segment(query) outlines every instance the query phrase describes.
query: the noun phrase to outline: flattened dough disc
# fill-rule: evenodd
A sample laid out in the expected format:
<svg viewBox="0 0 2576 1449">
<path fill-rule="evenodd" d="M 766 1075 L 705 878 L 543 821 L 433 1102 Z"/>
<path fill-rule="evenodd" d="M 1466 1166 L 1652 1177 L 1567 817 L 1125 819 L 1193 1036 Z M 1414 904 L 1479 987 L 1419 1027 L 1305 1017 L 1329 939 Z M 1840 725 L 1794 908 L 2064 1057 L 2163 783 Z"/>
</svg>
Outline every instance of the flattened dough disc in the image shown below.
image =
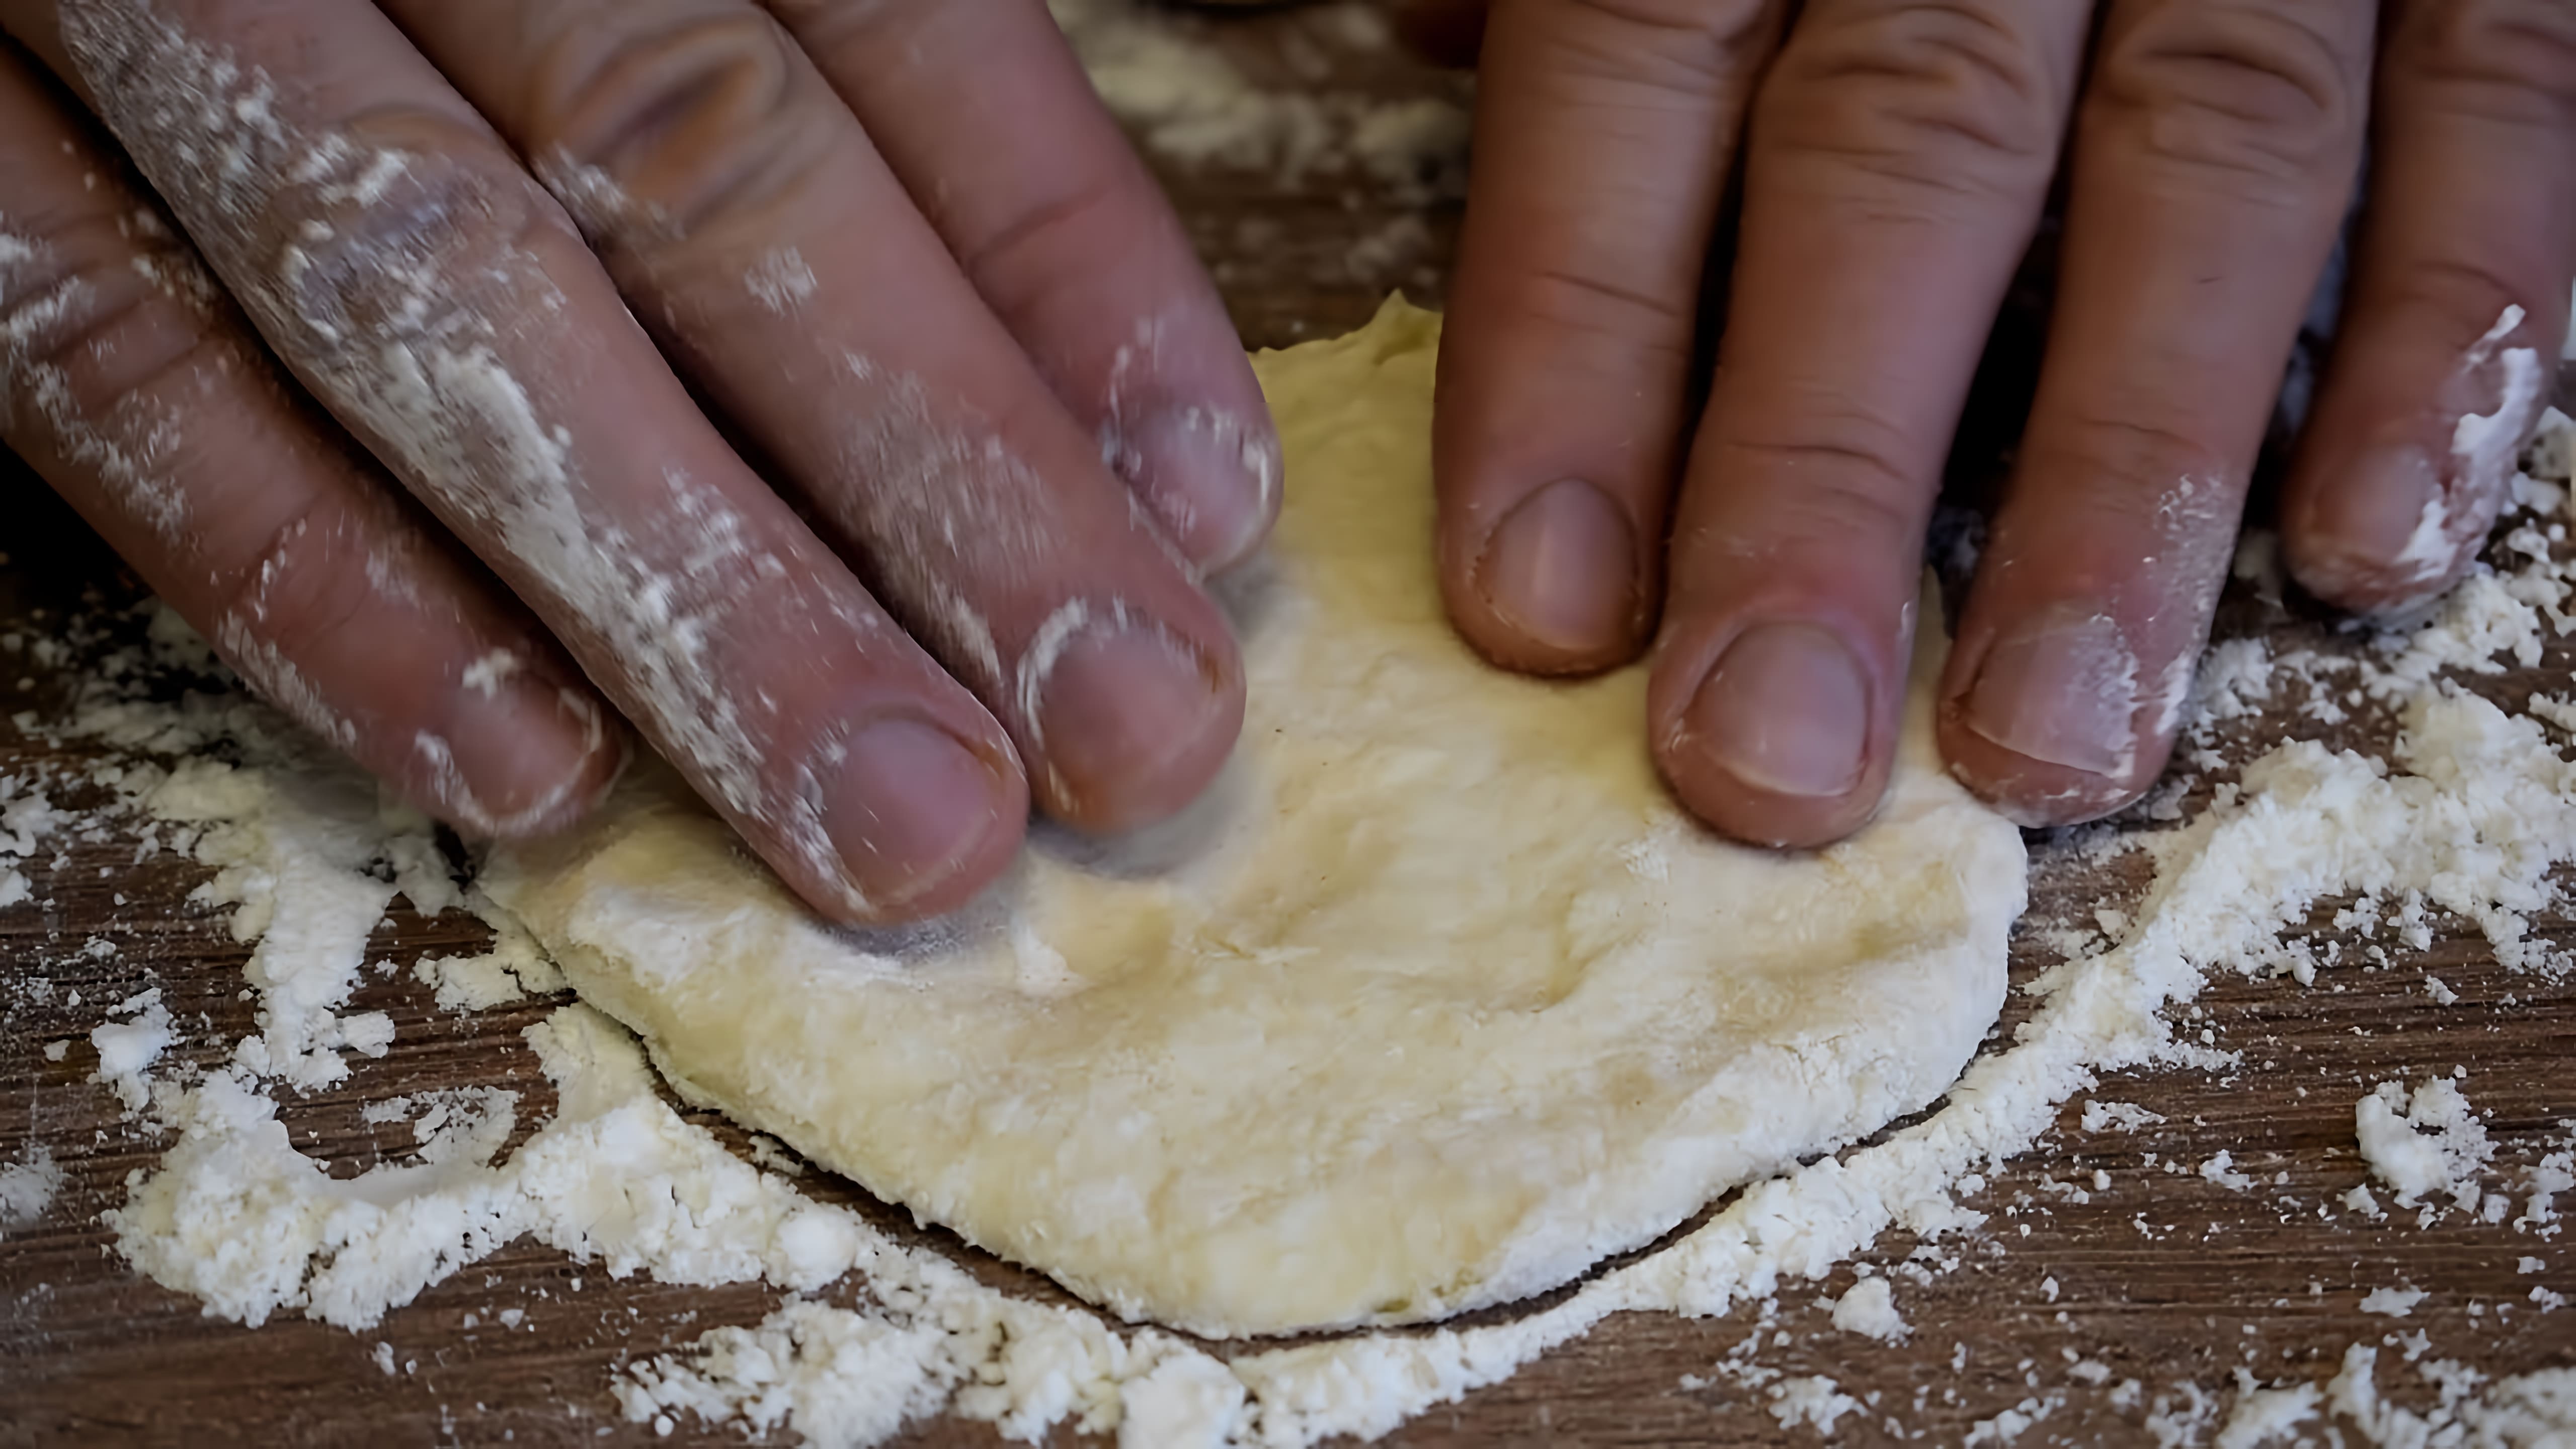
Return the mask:
<svg viewBox="0 0 2576 1449">
<path fill-rule="evenodd" d="M 1944 1091 L 2000 1010 L 2008 929 L 2025 901 L 2019 834 L 1939 770 L 1919 687 L 1884 815 L 1857 839 L 1816 855 L 1783 857 L 1722 843 L 1681 816 L 1649 771 L 1638 670 L 1569 685 L 1508 677 L 1479 663 L 1445 625 L 1431 575 L 1428 439 L 1437 317 L 1393 303 L 1363 332 L 1257 359 L 1285 443 L 1289 496 L 1269 564 L 1235 590 L 1250 670 L 1250 713 L 1236 762 L 1190 817 L 1111 852 L 1048 836 L 982 907 L 907 940 L 860 938 L 816 923 L 713 820 L 662 785 L 639 781 L 575 837 L 495 862 L 487 883 L 555 955 L 585 998 L 639 1032 L 675 1085 L 869 1188 L 1120 1313 L 1219 1336 L 1428 1319 L 1541 1291 L 1666 1231 L 1725 1190 L 1866 1134 Z"/>
</svg>

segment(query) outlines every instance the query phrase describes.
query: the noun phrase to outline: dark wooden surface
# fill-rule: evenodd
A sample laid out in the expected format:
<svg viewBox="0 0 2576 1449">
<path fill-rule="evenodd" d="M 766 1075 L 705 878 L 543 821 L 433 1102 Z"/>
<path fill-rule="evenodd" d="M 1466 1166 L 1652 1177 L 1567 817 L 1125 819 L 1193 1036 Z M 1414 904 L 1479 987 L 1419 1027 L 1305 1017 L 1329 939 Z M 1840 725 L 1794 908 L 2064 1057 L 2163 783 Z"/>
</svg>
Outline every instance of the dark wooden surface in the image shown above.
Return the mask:
<svg viewBox="0 0 2576 1449">
<path fill-rule="evenodd" d="M 2315 985 L 2224 979 L 2202 999 L 2193 1025 L 2244 1058 L 2241 1070 L 2145 1072 L 2107 1082 L 2096 1096 L 2151 1107 L 2168 1121 L 2137 1133 L 2085 1134 L 2070 1103 L 2055 1134 L 1969 1200 L 1992 1220 L 1943 1244 L 1959 1266 L 1897 1296 L 1913 1336 L 1897 1347 L 1835 1332 L 1814 1301 L 1852 1280 L 1787 1286 L 1763 1366 L 1825 1376 L 1875 1407 L 1841 1423 L 1841 1437 L 1962 1442 L 1976 1423 L 2032 1398 L 2059 1403 L 2020 1443 L 2152 1443 L 2145 1420 L 2192 1382 L 2223 1401 L 2238 1367 L 2263 1380 L 2324 1380 L 2349 1344 L 2422 1330 L 2432 1351 L 2496 1376 L 2576 1363 L 2576 1306 L 2544 1316 L 2528 1300 L 2536 1285 L 2576 1298 L 2576 1244 L 2449 1217 L 2430 1228 L 2315 1213 L 2365 1177 L 2354 1143 L 2353 1102 L 2380 1080 L 2418 1080 L 2462 1066 L 2507 1168 L 2530 1163 L 2576 1119 L 2576 990 L 2506 973 L 2451 921 L 2429 951 L 2381 969 L 2331 971 Z M 34 873 L 36 901 L 0 911 L 0 1162 L 44 1143 L 71 1175 L 43 1221 L 0 1238 L 0 1441 L 12 1443 L 642 1443 L 653 1434 L 618 1417 L 606 1388 L 617 1365 L 765 1315 L 774 1294 L 620 1282 L 522 1242 L 455 1276 L 363 1335 L 292 1319 L 252 1331 L 219 1321 L 124 1269 L 98 1220 L 156 1148 L 121 1125 L 84 1038 L 102 1004 L 158 984 L 201 1059 L 250 1030 L 238 945 L 185 895 L 203 873 L 105 841 Z M 1167 175 L 1250 341 L 1275 345 L 1355 325 L 1392 284 L 1435 302 L 1455 205 L 1340 176 L 1283 187 L 1255 175 L 1180 171 Z M 1787 1438 L 1758 1393 L 1728 1381 L 1685 1389 L 1760 1321 L 1758 1308 L 1713 1321 L 1627 1316 L 1394 1435 L 1403 1445 L 1765 1443 Z M 362 988 L 354 1007 L 394 1013 L 397 1045 L 338 1089 L 291 1101 L 284 1114 L 301 1148 L 352 1171 L 408 1145 L 407 1128 L 365 1125 L 362 1101 L 432 1087 L 505 1082 L 542 1113 L 550 1099 L 517 1033 L 551 1003 L 464 1017 L 441 1013 L 400 973 Z M 0 467 L 0 628 L 47 631 L 82 600 L 129 596 L 115 566 L 35 484 Z M 2078 922 L 2139 888 L 2136 860 L 2089 867 L 2042 843 L 2016 980 L 2052 962 L 2041 927 Z M 402 964 L 479 940 L 472 923 L 395 916 L 370 953 Z M 1456 85 L 1390 53 L 1329 81 L 1393 95 Z M 61 683 L 0 656 L 0 716 L 59 708 Z M 2499 700 L 2568 687 L 2570 658 L 2558 651 L 2541 672 L 2480 684 Z M 2223 1149 L 2264 1187 L 2240 1193 L 2158 1163 L 2197 1164 Z M 1212 23 L 1217 42 L 1268 55 L 1286 17 Z M 2369 1290 L 2411 1284 L 2431 1294 L 2403 1321 L 2359 1312 Z M 2395 1351 L 2382 1352 L 2381 1387 L 2401 1403 L 2433 1397 Z M 933 1422 L 910 1437 L 924 1446 L 993 1443 L 984 1426 Z M 2228 627 L 2296 633 L 2314 625 L 2241 604 Z M 0 722 L 0 775 L 47 756 Z M 2089 1184 L 2099 1168 L 2111 1184 L 2079 1204 L 2045 1182 Z M 2077 1355 L 2110 1370 L 2108 1386 L 2089 1386 L 2069 1370 Z M 1868 1256 L 1892 1266 L 1915 1244 L 1891 1238 Z M 388 1378 L 370 1357 L 382 1340 L 404 1368 Z M 2564 947 L 2576 926 L 2552 916 L 2540 932 Z M 2459 993 L 2450 1006 L 2430 999 L 2428 972 Z M 2128 1378 L 2144 1391 L 2124 1407 L 2110 1388 Z M 1387 236 L 1419 238 L 1388 261 Z M 61 1063 L 41 1048 L 78 1038 Z M 983 1261 L 997 1281 L 1026 1277 Z"/>
</svg>

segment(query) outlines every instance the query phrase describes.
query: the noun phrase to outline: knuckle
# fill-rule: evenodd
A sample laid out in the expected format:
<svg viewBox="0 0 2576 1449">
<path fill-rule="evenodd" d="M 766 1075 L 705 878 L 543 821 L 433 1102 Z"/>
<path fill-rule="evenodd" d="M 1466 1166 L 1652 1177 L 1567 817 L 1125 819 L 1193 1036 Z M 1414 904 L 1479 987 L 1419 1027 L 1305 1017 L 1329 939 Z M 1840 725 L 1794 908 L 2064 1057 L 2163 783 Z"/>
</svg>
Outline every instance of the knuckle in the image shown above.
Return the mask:
<svg viewBox="0 0 2576 1449">
<path fill-rule="evenodd" d="M 1899 1 L 1826 11 L 1792 38 L 1758 123 L 1773 142 L 1795 153 L 1828 156 L 1911 187 L 2018 195 L 2045 184 L 2058 148 L 2065 82 L 2043 50 L 2043 39 L 1984 4 Z"/>
<path fill-rule="evenodd" d="M 1769 43 L 1782 11 L 1776 0 L 1554 0 L 1547 28 L 1555 49 L 1589 75 L 1699 95 L 1736 91 L 1748 80 L 1747 66 Z"/>
<path fill-rule="evenodd" d="M 2173 425 L 2148 417 L 2115 415 L 2097 411 L 2075 411 L 2063 419 L 2060 444 L 2066 453 L 2063 471 L 2051 469 L 2057 476 L 2090 481 L 2090 502 L 2098 509 L 2145 522 L 2167 506 L 2176 481 L 2224 472 L 2225 459 L 2206 442 Z"/>
<path fill-rule="evenodd" d="M 1614 280 L 1570 257 L 1561 264 L 1530 274 L 1514 302 L 1522 315 L 1567 333 L 1604 339 L 1625 350 L 1634 349 L 1674 365 L 1686 360 L 1697 320 L 1683 299 L 1663 295 L 1635 283 Z"/>
<path fill-rule="evenodd" d="M 788 38 L 766 15 L 745 6 L 744 12 L 653 26 L 640 18 L 574 27 L 547 49 L 532 72 L 527 147 L 540 173 L 596 244 L 621 245 L 661 234 L 683 239 L 735 219 L 757 218 L 813 170 L 827 149 L 830 108 L 817 102 L 825 95 Z"/>
<path fill-rule="evenodd" d="M 2430 83 L 2448 92 L 2455 107 L 2507 120 L 2576 128 L 2576 7 L 2561 0 L 2419 0 L 2405 11 L 2388 50 L 2390 67 L 2412 80 Z"/>
<path fill-rule="evenodd" d="M 1930 485 L 1908 462 L 1903 433 L 1892 424 L 1854 411 L 1815 417 L 1802 426 L 1770 436 L 1739 436 L 1722 443 L 1734 467 L 1767 475 L 1761 509 L 1767 534 L 1776 539 L 1871 548 L 1909 545 L 1919 534 Z"/>
<path fill-rule="evenodd" d="M 81 418 L 101 418 L 143 402 L 166 380 L 212 362 L 227 338 L 210 307 L 196 301 L 198 294 L 156 286 L 155 278 L 185 272 L 194 279 L 194 260 L 183 253 L 140 251 L 86 228 L 52 242 L 36 239 L 21 243 L 29 258 L 11 265 L 0 260 L 0 376 L 12 396 L 46 394 L 39 401 Z"/>
<path fill-rule="evenodd" d="M 478 138 L 467 143 L 444 118 L 404 114 L 375 117 L 372 129 L 384 134 L 421 130 L 393 146 L 344 145 L 291 180 L 271 205 L 269 225 L 278 233 L 270 281 L 243 294 L 274 334 L 295 339 L 295 355 L 310 363 L 364 350 L 370 337 L 407 339 L 448 334 L 470 318 L 512 315 L 513 306 L 533 306 L 522 259 L 532 234 L 562 225 L 558 214 L 525 176 Z"/>
<path fill-rule="evenodd" d="M 1094 175 L 1076 179 L 1049 194 L 1026 201 L 1015 214 L 961 250 L 960 268 L 981 294 L 1001 298 L 1077 286 L 1096 275 L 1100 262 L 1115 255 L 1124 241 L 1116 224 L 1125 190 L 1113 176 Z"/>
<path fill-rule="evenodd" d="M 2193 171 L 2241 177 L 2264 185 L 2346 183 L 2359 144 L 2366 97 L 2366 18 L 2358 7 L 2334 3 L 2264 4 L 2245 0 L 2158 0 L 2142 7 L 2134 22 L 2104 41 L 2090 103 L 2108 118 L 2128 124 L 2147 154 Z"/>
</svg>

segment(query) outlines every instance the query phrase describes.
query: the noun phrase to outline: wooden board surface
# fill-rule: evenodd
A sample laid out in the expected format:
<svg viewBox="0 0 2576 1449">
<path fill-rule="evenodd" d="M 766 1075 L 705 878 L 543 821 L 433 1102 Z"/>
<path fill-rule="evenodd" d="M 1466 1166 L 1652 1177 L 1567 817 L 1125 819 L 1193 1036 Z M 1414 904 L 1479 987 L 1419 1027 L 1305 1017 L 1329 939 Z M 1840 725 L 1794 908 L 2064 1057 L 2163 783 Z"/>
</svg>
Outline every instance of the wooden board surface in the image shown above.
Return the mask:
<svg viewBox="0 0 2576 1449">
<path fill-rule="evenodd" d="M 2496 1376 L 2576 1363 L 2576 1307 L 2545 1315 L 2530 1300 L 2535 1286 L 2576 1299 L 2576 1245 L 2452 1214 L 2428 1229 L 2401 1215 L 2373 1225 L 2331 1205 L 2365 1176 L 2354 1142 L 2353 1103 L 2375 1083 L 2466 1070 L 2504 1168 L 2529 1164 L 2576 1120 L 2576 989 L 2502 971 L 2475 934 L 2444 921 L 2431 949 L 2376 970 L 2339 969 L 2308 989 L 2286 980 L 2222 980 L 2201 1000 L 2192 1023 L 2241 1067 L 2127 1075 L 2091 1095 L 2143 1105 L 2167 1120 L 2140 1132 L 2085 1133 L 2070 1102 L 2055 1134 L 1968 1200 L 1991 1220 L 1938 1246 L 1957 1266 L 1898 1294 L 1913 1335 L 1895 1347 L 1834 1331 L 1815 1300 L 1848 1287 L 1851 1273 L 1785 1288 L 1771 1317 L 1754 1308 L 1712 1321 L 1629 1315 L 1391 1436 L 1401 1445 L 1766 1443 L 1788 1438 L 1760 1395 L 1737 1383 L 1684 1387 L 1758 1327 L 1784 1336 L 1758 1359 L 1790 1375 L 1823 1373 L 1872 1406 L 1839 1425 L 1848 1441 L 1965 1442 L 1978 1423 L 2033 1400 L 2050 1408 L 2020 1443 L 2149 1443 L 2148 1416 L 2183 1406 L 2186 1382 L 2223 1397 L 2239 1367 L 2264 1380 L 2323 1380 L 2349 1346 L 2422 1330 L 2431 1352 Z M 619 1418 L 606 1388 L 617 1365 L 765 1315 L 777 1295 L 614 1280 L 521 1242 L 439 1285 L 364 1335 L 294 1319 L 244 1330 L 127 1271 L 98 1220 L 156 1148 L 122 1123 L 84 1040 L 101 1004 L 158 984 L 200 1058 L 250 1029 L 237 946 L 216 917 L 184 899 L 203 874 L 110 840 L 34 872 L 35 902 L 0 910 L 0 1162 L 44 1144 L 71 1179 L 41 1222 L 0 1239 L 0 1443 L 640 1443 L 654 1434 Z M 1167 168 L 1167 178 L 1250 341 L 1275 345 L 1355 326 L 1391 284 L 1436 302 L 1455 202 L 1377 180 Z M 363 987 L 354 1007 L 392 1012 L 400 1031 L 391 1054 L 284 1111 L 298 1146 L 348 1172 L 409 1146 L 408 1129 L 365 1124 L 362 1102 L 423 1088 L 508 1084 L 542 1113 L 549 1089 L 517 1034 L 552 1003 L 463 1017 L 442 1013 L 401 973 Z M 131 596 L 115 565 L 36 484 L 0 467 L 0 630 L 50 631 L 83 600 Z M 2052 963 L 2044 928 L 2081 923 L 2140 888 L 2136 857 L 2095 864 L 2041 841 L 2016 982 Z M 1457 94 L 1457 81 L 1387 54 L 1352 61 L 1309 83 L 1381 95 Z M 370 951 L 399 965 L 480 941 L 472 922 L 395 915 Z M 0 716 L 60 709 L 62 684 L 0 656 Z M 1279 31 L 1311 16 L 1207 23 L 1215 42 L 1254 58 L 1283 55 Z M 2571 655 L 2558 649 L 2540 670 L 2478 683 L 2499 701 L 2569 687 Z M 2229 629 L 2309 635 L 2315 624 L 2248 601 L 2230 609 Z M 2402 1322 L 2359 1310 L 2370 1290 L 2407 1284 L 2429 1293 Z M 2434 1397 L 2394 1348 L 2382 1354 L 2381 1387 L 2403 1403 Z M 989 1428 L 945 1422 L 920 1426 L 908 1443 L 989 1444 Z M 52 756 L 0 723 L 0 775 Z M 2261 1186 L 2233 1191 L 2193 1170 L 2222 1149 Z M 1045 1287 L 947 1242 L 989 1279 Z M 2560 947 L 2576 943 L 2576 922 L 2553 915 L 2538 930 Z M 1892 1268 L 1917 1245 L 1891 1238 L 1867 1257 Z M 927 1243 L 894 1212 L 859 1201 L 881 1223 Z M 398 1371 L 377 1368 L 377 1343 L 391 1344 Z M 2458 996 L 2437 1004 L 2428 975 Z"/>
</svg>

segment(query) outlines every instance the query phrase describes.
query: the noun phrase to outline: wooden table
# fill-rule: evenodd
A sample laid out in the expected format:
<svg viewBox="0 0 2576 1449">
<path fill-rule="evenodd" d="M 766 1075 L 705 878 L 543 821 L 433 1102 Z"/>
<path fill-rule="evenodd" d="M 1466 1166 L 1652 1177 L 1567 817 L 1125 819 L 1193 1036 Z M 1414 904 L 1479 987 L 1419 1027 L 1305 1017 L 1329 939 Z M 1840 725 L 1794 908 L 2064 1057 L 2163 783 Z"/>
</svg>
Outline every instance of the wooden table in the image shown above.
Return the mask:
<svg viewBox="0 0 2576 1449">
<path fill-rule="evenodd" d="M 2244 1054 L 2241 1071 L 2144 1073 L 2105 1084 L 2098 1096 L 2145 1105 L 2167 1120 L 2141 1133 L 2085 1134 L 2071 1102 L 2056 1133 L 1969 1201 L 1993 1216 L 1983 1230 L 1944 1240 L 1958 1267 L 1899 1296 L 1913 1336 L 1897 1347 L 1834 1331 L 1814 1300 L 1849 1286 L 1851 1274 L 1783 1290 L 1765 1367 L 1825 1376 L 1876 1406 L 1839 1427 L 1855 1443 L 1891 1438 L 1884 1416 L 1928 1442 L 1962 1443 L 1978 1423 L 2033 1398 L 2058 1402 L 2021 1443 L 2151 1443 L 2145 1419 L 2191 1382 L 2223 1399 L 2240 1365 L 2262 1380 L 2324 1380 L 2349 1344 L 2421 1329 L 2433 1352 L 2498 1376 L 2576 1362 L 2576 1307 L 2544 1316 L 2527 1301 L 2536 1284 L 2576 1298 L 2576 1244 L 2463 1221 L 2321 1224 L 2312 1209 L 2362 1181 L 2352 1109 L 2373 1083 L 2470 1069 L 2468 1089 L 2508 1162 L 2529 1162 L 2576 1117 L 2576 990 L 2502 972 L 2477 938 L 2449 922 L 2420 960 L 2327 973 L 2316 985 L 2222 979 L 2193 1011 L 2218 1046 Z M 185 896 L 203 872 L 108 841 L 75 846 L 62 869 L 36 873 L 36 902 L 0 910 L 0 1162 L 42 1142 L 69 1171 L 70 1185 L 38 1225 L 0 1237 L 0 1443 L 640 1443 L 653 1434 L 618 1417 L 606 1387 L 616 1365 L 764 1315 L 775 1294 L 617 1282 L 523 1242 L 433 1288 L 366 1335 L 295 1319 L 242 1330 L 125 1270 L 97 1219 L 157 1150 L 122 1125 L 83 1040 L 59 1063 L 41 1049 L 96 1025 L 99 1005 L 158 984 L 201 1054 L 250 1030 L 239 945 Z M 1355 326 L 1394 283 L 1434 302 L 1456 207 L 1350 177 L 1311 177 L 1291 187 L 1256 175 L 1194 170 L 1167 174 L 1250 342 L 1279 345 Z M 1393 1436 L 1401 1445 L 1767 1443 L 1786 1437 L 1758 1395 L 1733 1384 L 1684 1388 L 1762 1320 L 1745 1308 L 1720 1321 L 1628 1316 Z M 387 1009 L 400 1025 L 395 1049 L 340 1089 L 292 1101 L 285 1114 L 301 1148 L 353 1170 L 406 1145 L 360 1119 L 364 1099 L 436 1087 L 503 1083 L 551 1102 L 518 1033 L 553 1003 L 467 1016 L 442 1014 L 401 974 L 363 987 L 353 1009 Z M 63 509 L 14 471 L 0 475 L 0 629 L 48 629 L 85 597 L 126 598 L 132 587 Z M 2053 961 L 2037 928 L 2081 922 L 2140 887 L 2135 867 L 2090 867 L 2043 842 L 2036 853 L 2033 910 L 2013 960 L 2018 981 Z M 1457 81 L 1390 53 L 1350 61 L 1322 83 L 1386 95 L 1456 91 Z M 478 926 L 396 914 L 372 948 L 398 964 L 478 943 Z M 60 708 L 61 685 L 38 670 L 0 666 L 0 716 Z M 1294 16 L 1199 23 L 1236 54 L 1276 57 L 1278 28 L 1316 23 Z M 2537 673 L 2478 682 L 2499 701 L 2569 686 L 2571 654 L 2560 648 Z M 2266 1187 L 2247 1193 L 2145 1162 L 2198 1164 L 2221 1150 Z M 2403 1322 L 2359 1312 L 2364 1293 L 2407 1283 L 2431 1293 Z M 2291 635 L 2314 623 L 2241 601 L 2223 627 Z M 924 1446 L 993 1442 L 983 1425 L 929 1423 L 909 1437 Z M 44 748 L 0 723 L 0 775 L 46 757 Z M 2387 1352 L 2380 1386 L 2401 1403 L 2433 1396 Z M 2111 1185 L 2078 1203 L 2043 1181 L 2088 1183 L 2100 1168 Z M 370 1357 L 380 1339 L 411 1369 L 388 1377 Z M 2110 1369 L 2103 1386 L 2069 1372 L 2077 1354 Z M 1891 1238 L 1868 1256 L 1892 1266 L 1916 1244 Z M 2565 946 L 2576 924 L 2553 915 L 2540 933 Z M 2427 972 L 2458 993 L 2448 1006 L 2428 996 Z M 2112 1387 L 2134 1377 L 2145 1393 L 2124 1405 Z"/>
</svg>

